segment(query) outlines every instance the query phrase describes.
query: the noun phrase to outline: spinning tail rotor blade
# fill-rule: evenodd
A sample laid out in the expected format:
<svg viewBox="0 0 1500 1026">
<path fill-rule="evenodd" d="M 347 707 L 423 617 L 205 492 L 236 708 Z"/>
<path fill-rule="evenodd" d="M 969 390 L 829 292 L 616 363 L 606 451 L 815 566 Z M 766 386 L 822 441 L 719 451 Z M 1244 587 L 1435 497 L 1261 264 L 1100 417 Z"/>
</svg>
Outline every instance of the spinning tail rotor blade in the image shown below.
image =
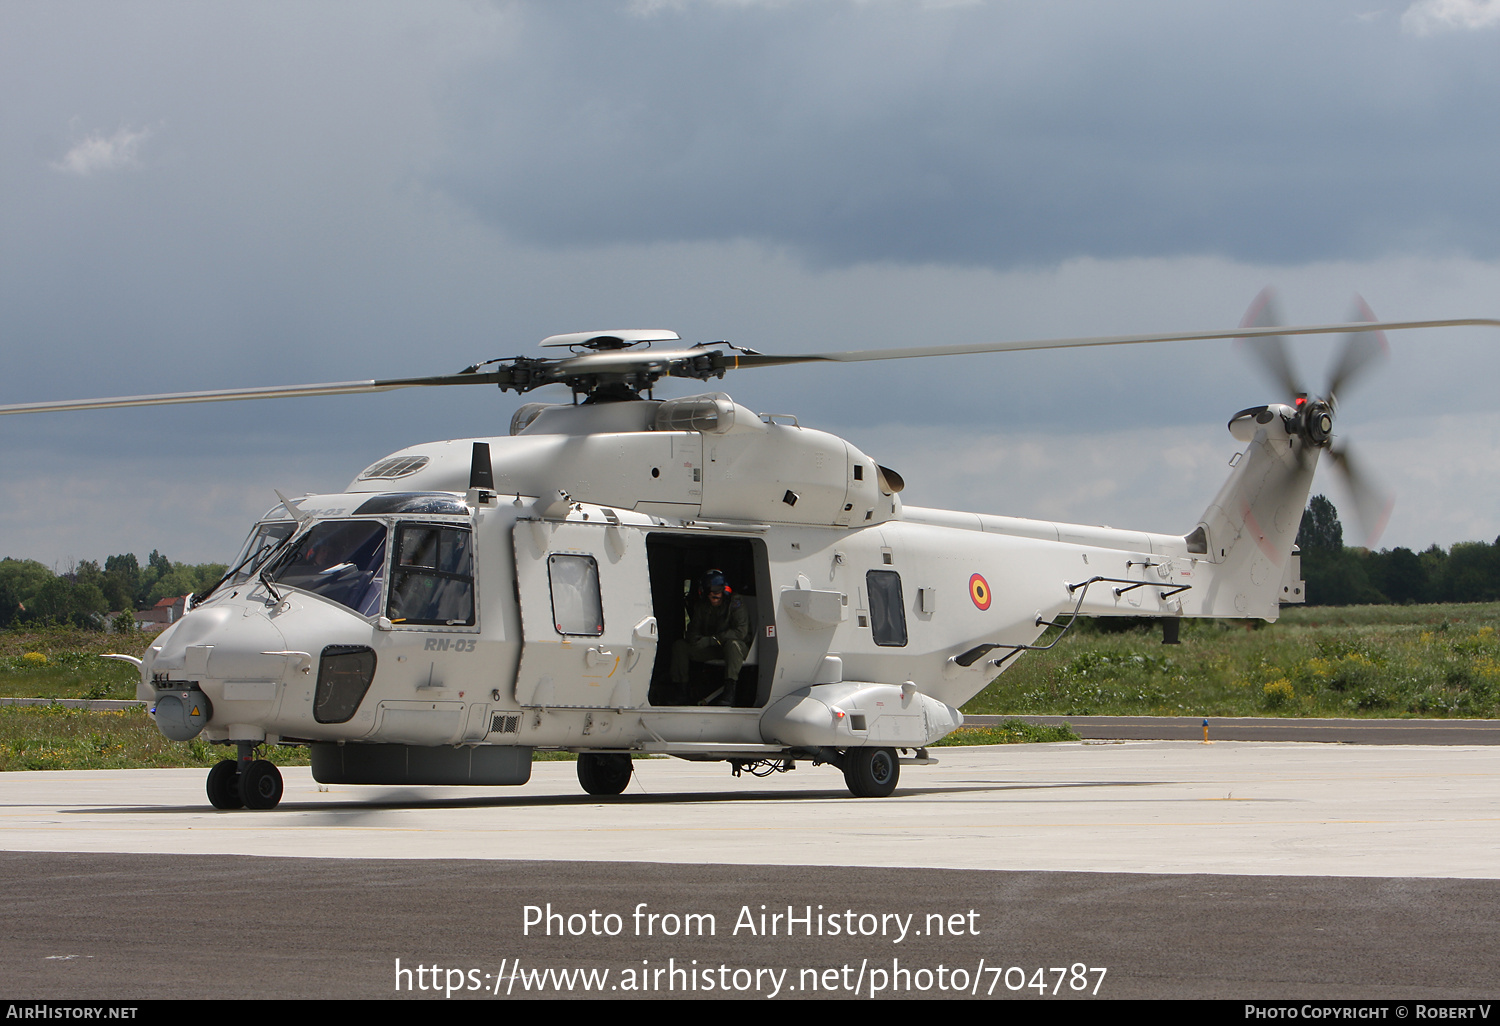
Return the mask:
<svg viewBox="0 0 1500 1026">
<path fill-rule="evenodd" d="M 1290 364 L 1285 337 L 1279 333 L 1239 338 L 1238 343 L 1254 356 L 1271 376 L 1284 390 L 1288 398 L 1307 394 L 1298 382 Z M 1258 295 L 1249 308 L 1240 326 L 1244 328 L 1258 328 L 1279 327 L 1282 323 L 1273 287 L 1267 286 Z"/>
<path fill-rule="evenodd" d="M 1326 394 L 1327 398 L 1335 404 L 1351 380 L 1359 375 L 1374 363 L 1389 354 L 1389 346 L 1384 332 L 1379 330 L 1361 332 L 1351 332 L 1346 336 L 1337 362 L 1332 371 Z M 1376 317 L 1362 298 L 1355 296 L 1355 310 L 1350 318 L 1350 322 L 1376 322 Z"/>
<path fill-rule="evenodd" d="M 1344 480 L 1354 504 L 1356 517 L 1365 535 L 1365 543 L 1368 548 L 1377 542 L 1388 521 L 1394 501 L 1392 492 L 1354 460 L 1347 442 L 1330 450 L 1330 455 Z M 1383 331 L 1354 332 L 1346 334 L 1337 360 L 1332 371 L 1325 395 L 1331 405 L 1337 409 L 1339 396 L 1345 391 L 1352 380 L 1388 354 L 1389 348 Z M 1361 297 L 1356 296 L 1351 322 L 1376 322 L 1375 316 Z"/>
<path fill-rule="evenodd" d="M 1291 423 L 1304 442 L 1296 451 L 1300 462 L 1311 458 L 1324 449 L 1345 481 L 1368 546 L 1373 546 L 1383 532 L 1393 507 L 1393 494 L 1357 463 L 1346 443 L 1340 448 L 1330 447 L 1332 420 L 1337 404 L 1336 396 L 1347 388 L 1350 382 L 1389 351 L 1383 329 L 1394 324 L 1379 324 L 1368 306 L 1358 296 L 1350 324 L 1371 324 L 1370 330 L 1348 330 L 1323 397 L 1308 397 L 1292 369 L 1284 337 L 1265 331 L 1279 324 L 1273 291 L 1268 287 L 1258 295 L 1242 323 L 1242 329 L 1260 329 L 1265 334 L 1240 339 L 1240 344 L 1249 350 L 1296 401 L 1297 414 Z M 1286 334 L 1302 334 L 1302 329 L 1287 329 Z"/>
<path fill-rule="evenodd" d="M 1330 450 L 1329 454 L 1341 473 L 1354 504 L 1355 514 L 1365 535 L 1365 547 L 1373 547 L 1386 527 L 1394 504 L 1394 495 L 1352 458 L 1350 447 L 1346 444 L 1339 448 Z"/>
</svg>

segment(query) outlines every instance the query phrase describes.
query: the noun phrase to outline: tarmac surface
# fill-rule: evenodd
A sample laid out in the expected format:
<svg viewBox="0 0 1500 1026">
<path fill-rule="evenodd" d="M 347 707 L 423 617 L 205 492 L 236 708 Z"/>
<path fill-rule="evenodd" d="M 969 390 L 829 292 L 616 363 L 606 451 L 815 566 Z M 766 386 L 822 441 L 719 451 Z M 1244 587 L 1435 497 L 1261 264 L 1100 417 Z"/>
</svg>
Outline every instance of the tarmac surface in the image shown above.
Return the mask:
<svg viewBox="0 0 1500 1026">
<path fill-rule="evenodd" d="M 25 998 L 440 997 L 518 998 L 522 996 L 885 997 L 1456 999 L 1496 997 L 1495 954 L 1500 948 L 1500 767 L 1494 747 L 1146 741 L 934 749 L 939 766 L 903 767 L 902 786 L 888 799 L 852 799 L 831 767 L 734 780 L 723 765 L 640 759 L 627 794 L 607 800 L 581 794 L 570 762 L 536 763 L 531 784 L 516 789 L 324 787 L 292 768 L 281 807 L 271 812 L 215 812 L 205 802 L 202 770 L 0 773 L 0 878 L 8 891 L 0 948 L 6 995 Z M 527 974 L 581 968 L 610 975 L 561 979 Z"/>
</svg>

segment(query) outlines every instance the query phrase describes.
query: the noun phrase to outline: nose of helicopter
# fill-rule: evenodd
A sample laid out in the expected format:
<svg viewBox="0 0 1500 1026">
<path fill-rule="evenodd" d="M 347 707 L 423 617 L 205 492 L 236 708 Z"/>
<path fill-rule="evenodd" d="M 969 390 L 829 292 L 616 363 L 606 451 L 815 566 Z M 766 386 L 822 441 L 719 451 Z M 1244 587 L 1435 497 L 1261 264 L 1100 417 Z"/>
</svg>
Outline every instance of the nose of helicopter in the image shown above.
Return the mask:
<svg viewBox="0 0 1500 1026">
<path fill-rule="evenodd" d="M 271 709 L 286 677 L 296 671 L 281 632 L 257 604 L 224 602 L 191 611 L 158 638 L 141 662 L 142 681 L 137 693 L 155 712 L 158 727 L 173 740 L 187 740 L 207 726 Z"/>
<path fill-rule="evenodd" d="M 378 628 L 361 616 L 340 605 L 296 592 L 286 592 L 280 601 L 268 607 L 256 592 L 250 597 L 226 595 L 192 611 L 161 635 L 143 657 L 138 695 L 154 709 L 158 728 L 173 740 L 188 740 L 202 732 L 212 741 L 258 742 L 272 735 L 283 736 L 314 724 L 343 723 L 353 718 L 374 676 L 374 648 Z M 357 695 L 350 691 L 346 662 L 359 662 Z"/>
<path fill-rule="evenodd" d="M 197 676 L 208 676 L 222 679 L 279 677 L 286 660 L 267 656 L 263 653 L 284 649 L 284 637 L 264 611 L 251 603 L 223 603 L 193 610 L 162 634 L 150 648 L 142 665 L 143 673 L 187 679 Z"/>
</svg>

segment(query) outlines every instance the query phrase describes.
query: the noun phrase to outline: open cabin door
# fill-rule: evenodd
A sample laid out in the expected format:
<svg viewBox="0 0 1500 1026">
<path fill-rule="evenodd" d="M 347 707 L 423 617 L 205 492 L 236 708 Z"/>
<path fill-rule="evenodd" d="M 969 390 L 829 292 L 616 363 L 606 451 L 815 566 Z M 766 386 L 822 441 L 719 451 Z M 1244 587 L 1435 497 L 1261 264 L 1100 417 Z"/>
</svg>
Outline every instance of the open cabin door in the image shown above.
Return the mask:
<svg viewBox="0 0 1500 1026">
<path fill-rule="evenodd" d="M 516 569 L 522 621 L 523 644 L 516 684 L 516 699 L 524 707 L 631 708 L 646 707 L 658 640 L 657 624 L 653 612 L 644 533 L 620 524 L 540 521 L 518 521 L 514 530 Z"/>
</svg>

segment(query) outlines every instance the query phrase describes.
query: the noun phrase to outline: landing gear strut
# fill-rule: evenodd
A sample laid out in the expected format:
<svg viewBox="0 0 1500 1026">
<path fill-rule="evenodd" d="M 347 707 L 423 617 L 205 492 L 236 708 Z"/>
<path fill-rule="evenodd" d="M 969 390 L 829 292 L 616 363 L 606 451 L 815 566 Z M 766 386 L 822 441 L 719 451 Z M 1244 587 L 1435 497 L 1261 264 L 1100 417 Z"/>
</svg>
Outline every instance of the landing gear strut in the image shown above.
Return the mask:
<svg viewBox="0 0 1500 1026">
<path fill-rule="evenodd" d="M 266 810 L 275 808 L 283 796 L 283 780 L 277 767 L 269 761 L 255 758 L 253 742 L 238 742 L 239 756 L 237 760 L 226 759 L 219 762 L 210 770 L 206 785 L 207 796 L 214 807 L 223 810 L 243 808 Z"/>
</svg>

